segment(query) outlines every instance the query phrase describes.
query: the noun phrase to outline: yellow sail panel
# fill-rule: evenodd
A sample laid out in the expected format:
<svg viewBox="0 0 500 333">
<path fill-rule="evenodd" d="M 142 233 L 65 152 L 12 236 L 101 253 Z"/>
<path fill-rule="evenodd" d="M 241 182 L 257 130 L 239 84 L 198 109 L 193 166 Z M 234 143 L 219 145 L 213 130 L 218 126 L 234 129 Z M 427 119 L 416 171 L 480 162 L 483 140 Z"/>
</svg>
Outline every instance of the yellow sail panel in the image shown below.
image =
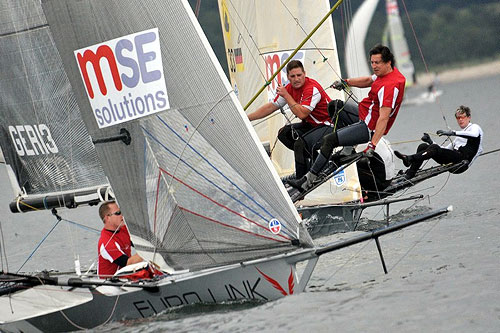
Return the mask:
<svg viewBox="0 0 500 333">
<path fill-rule="evenodd" d="M 321 19 L 330 9 L 328 0 L 309 2 L 297 0 L 283 2 L 278 0 L 218 0 L 231 84 L 242 105 L 246 105 L 254 96 L 262 86 L 267 85 L 264 90 L 245 111 L 250 113 L 274 98 L 277 84 L 286 85 L 288 81 L 285 68 L 270 82 L 270 78 L 295 49 L 316 26 Z M 336 80 L 340 78 L 341 74 L 332 22 L 329 18 L 293 57 L 303 62 L 307 76 L 317 80 L 332 99 L 344 99 L 342 93 L 328 87 Z M 261 141 L 270 147 L 272 161 L 279 174 L 283 176 L 294 172 L 294 161 L 293 152 L 276 140 L 278 132 L 288 121 L 279 111 L 266 119 L 253 121 L 253 125 Z M 345 200 L 345 194 L 351 192 L 339 190 L 340 196 L 332 194 L 332 187 L 338 189 L 336 185 L 327 183 L 308 196 L 319 196 L 321 203 L 335 203 L 360 199 L 360 193 L 354 192 Z M 355 166 L 346 169 L 346 185 L 351 179 L 359 184 Z M 299 121 L 286 107 L 284 111 L 291 122 Z"/>
</svg>

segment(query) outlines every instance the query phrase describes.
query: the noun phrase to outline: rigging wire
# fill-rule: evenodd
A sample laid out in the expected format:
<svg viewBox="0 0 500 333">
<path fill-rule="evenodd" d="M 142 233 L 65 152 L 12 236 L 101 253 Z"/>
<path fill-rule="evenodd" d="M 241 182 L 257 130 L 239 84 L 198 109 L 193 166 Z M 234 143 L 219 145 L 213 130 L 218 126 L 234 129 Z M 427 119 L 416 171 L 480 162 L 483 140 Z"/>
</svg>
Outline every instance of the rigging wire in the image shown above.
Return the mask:
<svg viewBox="0 0 500 333">
<path fill-rule="evenodd" d="M 246 110 L 260 94 L 266 87 L 281 71 L 286 65 L 293 57 L 302 47 L 314 34 L 319 28 L 331 15 L 335 10 L 339 7 L 343 0 L 338 0 L 336 4 L 332 7 L 316 26 L 306 37 L 295 49 L 281 65 L 265 84 L 259 90 L 249 102 L 245 105 L 244 109 Z"/>
<path fill-rule="evenodd" d="M 100 231 L 94 228 L 89 227 L 79 223 L 61 218 L 57 213 L 57 212 L 54 213 L 55 209 L 53 209 L 53 213 L 56 217 L 57 221 L 56 222 L 53 226 L 44 236 L 40 241 L 35 247 L 25 260 L 23 264 L 21 266 L 16 272 L 17 273 L 21 270 L 24 265 L 30 260 L 35 253 L 45 241 L 48 237 L 55 229 L 59 223 L 59 222 L 64 221 L 69 223 L 75 226 L 83 229 L 89 231 L 96 233 L 100 233 Z M 1 223 L 0 225 L 0 233 L 1 231 Z M 2 234 L 2 240 L 3 238 L 3 232 Z M 37 210 L 39 209 L 34 209 Z M 4 248 L 5 250 L 5 245 Z"/>
<path fill-rule="evenodd" d="M 322 57 L 324 62 L 326 62 L 335 75 L 339 78 L 341 78 L 341 74 L 337 72 L 328 59 L 312 38 L 312 33 L 308 35 L 300 21 L 292 12 L 288 6 L 281 0 L 280 1 L 281 5 L 284 7 L 290 16 L 296 24 L 302 31 L 307 38 L 303 41 L 303 45 L 308 37 L 312 44 Z M 238 17 L 238 22 L 241 22 L 246 31 L 245 35 L 248 35 L 254 46 L 258 50 L 258 46 L 254 38 L 250 33 L 248 28 L 236 9 L 232 1 L 228 0 L 235 12 Z M 279 114 L 280 113 L 276 113 L 264 118 L 261 121 L 254 123 L 254 127 L 266 121 Z M 286 113 L 282 110 L 281 114 L 283 114 L 288 125 L 297 117 L 290 120 L 290 118 L 286 117 Z M 276 137 L 270 152 L 271 156 L 273 151 L 276 146 L 278 139 Z M 348 93 L 348 99 L 351 98 L 357 103 L 356 99 L 352 93 Z M 257 66 L 259 71 L 264 80 L 266 79 L 262 70 L 261 71 L 258 65 Z M 257 64 L 256 59 L 253 55 L 253 52 L 250 52 L 254 63 Z M 269 80 L 271 81 L 266 82 L 266 85 L 268 85 L 273 81 Z M 248 45 L 243 38 L 244 43 L 248 48 Z M 238 30 L 240 36 L 242 31 Z M 338 8 L 339 3 L 335 4 Z M 249 102 L 245 108 L 245 110 L 247 107 L 250 103 Z M 262 59 L 265 57 L 261 54 Z M 278 70 L 273 77 L 279 72 Z M 317 29 L 319 25 L 317 25 L 315 29 Z M 327 19 L 325 18 L 322 22 Z M 296 48 L 295 52 L 298 50 Z M 289 106 L 288 109 L 292 107 Z M 234 17 L 231 18 L 234 20 Z M 238 26 L 235 27 L 238 29 Z"/>
<path fill-rule="evenodd" d="M 401 0 L 404 8 L 405 13 L 412 31 L 421 58 L 425 68 L 426 73 L 429 74 L 429 71 L 428 66 L 423 53 L 420 43 L 415 31 L 413 24 L 406 6 L 405 0 Z M 446 127 L 450 130 L 450 127 L 448 123 L 445 115 L 443 111 L 443 108 L 439 101 L 439 99 L 436 95 L 436 100 L 444 122 Z"/>
<path fill-rule="evenodd" d="M 352 2 L 349 0 L 347 0 L 344 6 L 346 9 L 346 14 L 345 19 L 342 23 L 342 35 L 344 44 L 344 57 L 347 57 L 347 53 L 346 51 L 348 47 L 347 43 L 351 40 L 352 44 L 354 53 L 358 54 L 361 51 L 357 49 L 358 42 L 357 44 L 356 39 L 356 34 L 352 34 L 352 39 L 348 40 L 347 37 L 348 32 L 352 24 L 353 19 L 353 15 Z M 354 58 L 356 64 L 355 66 L 358 73 L 359 73 L 359 68 L 360 66 L 358 61 L 358 57 Z M 347 59 L 344 59 L 344 62 L 347 63 Z M 346 28 L 344 31 L 344 23 Z M 364 48 L 362 51 L 364 52 Z"/>
<path fill-rule="evenodd" d="M 369 242 L 364 242 L 364 244 L 354 253 L 348 258 L 344 261 L 344 263 L 339 266 L 329 277 L 325 279 L 322 285 L 324 286 L 327 282 L 331 279 L 339 272 L 350 263 L 359 256 L 359 255 L 367 246 L 373 242 L 374 241 L 367 241 Z"/>
<path fill-rule="evenodd" d="M 388 272 L 392 271 L 402 260 L 406 258 L 415 247 L 419 244 L 421 244 L 422 240 L 426 238 L 430 233 L 437 225 L 439 222 L 439 218 L 436 218 L 436 221 L 432 224 L 431 222 L 431 227 L 420 236 L 418 240 L 414 241 L 413 243 L 402 256 L 400 256 L 398 260 L 396 260 L 392 266 L 388 269 Z"/>
<path fill-rule="evenodd" d="M 9 271 L 7 254 L 6 251 L 6 246 L 3 232 L 2 225 L 2 221 L 0 221 L 0 234 L 1 238 L 0 247 L 0 257 L 2 272 L 4 268 L 4 258 L 5 260 L 5 265 L 7 273 Z"/>
<path fill-rule="evenodd" d="M 52 227 L 45 235 L 42 239 L 35 247 L 29 255 L 24 262 L 18 269 L 16 272 L 17 274 L 22 269 L 27 262 L 31 259 L 34 254 L 42 244 L 57 226 L 61 221 L 60 216 Z"/>
<path fill-rule="evenodd" d="M 236 9 L 232 1 L 229 0 L 229 2 L 233 8 L 239 20 L 245 29 L 246 30 L 246 34 L 253 43 L 253 45 L 257 51 L 260 57 L 264 62 L 264 55 L 260 53 L 259 47 L 252 34 L 250 33 L 248 28 Z M 272 81 L 267 81 L 266 77 L 264 73 L 260 68 L 257 60 L 253 52 L 249 52 L 252 58 L 252 59 L 260 73 L 261 77 L 263 78 L 266 83 L 265 86 L 270 85 Z M 283 6 L 288 12 L 296 24 L 298 25 L 307 37 L 308 34 L 300 23 L 299 19 L 295 17 L 287 6 L 280 0 L 280 1 Z M 312 39 L 311 40 L 312 44 L 314 45 L 316 50 L 320 53 L 323 58 L 324 63 L 325 61 L 332 70 L 339 78 L 341 77 L 335 70 L 323 53 L 321 52 L 320 48 L 316 45 Z M 250 50 L 245 38 L 242 38 L 245 45 Z M 246 110 L 251 103 L 250 101 L 245 107 Z M 274 78 L 280 71 L 277 71 L 273 77 Z M 240 37 L 242 32 L 238 30 Z M 231 18 L 236 22 L 234 17 Z M 286 64 L 286 60 L 283 65 Z M 266 117 L 265 119 L 270 119 Z M 235 27 L 238 29 L 238 26 Z M 231 15 L 230 13 L 227 14 Z M 254 100 L 256 96 L 255 95 Z"/>
<path fill-rule="evenodd" d="M 329 61 L 329 60 L 324 54 L 314 41 L 311 35 L 310 41 L 313 45 L 315 48 L 323 58 L 323 62 L 326 62 L 335 75 L 336 74 L 338 78 L 341 78 L 341 76 L 335 69 Z M 291 11 L 284 2 L 285 1 L 281 0 L 280 1 L 283 6 L 303 32 L 306 37 L 308 34 L 304 28 L 301 24 L 299 19 L 293 15 Z"/>
<path fill-rule="evenodd" d="M 233 7 L 234 11 L 238 17 L 238 20 L 231 16 L 231 14 L 228 10 L 227 14 L 229 15 L 233 22 L 240 22 L 246 31 L 245 35 L 247 35 L 250 40 L 253 44 L 254 49 L 255 48 L 256 52 L 252 52 L 246 38 L 241 38 L 241 39 L 249 51 L 249 53 L 254 63 L 265 83 L 266 81 L 266 77 L 264 73 L 258 64 L 258 59 L 264 60 L 264 55 L 260 53 L 260 50 L 257 43 L 254 38 L 254 37 L 249 30 L 244 21 L 240 16 L 238 11 L 231 0 L 228 0 L 232 7 Z M 238 32 L 238 37 L 243 36 L 241 31 L 238 29 L 238 25 L 234 25 Z M 255 57 L 254 53 L 258 53 L 259 57 Z"/>
</svg>

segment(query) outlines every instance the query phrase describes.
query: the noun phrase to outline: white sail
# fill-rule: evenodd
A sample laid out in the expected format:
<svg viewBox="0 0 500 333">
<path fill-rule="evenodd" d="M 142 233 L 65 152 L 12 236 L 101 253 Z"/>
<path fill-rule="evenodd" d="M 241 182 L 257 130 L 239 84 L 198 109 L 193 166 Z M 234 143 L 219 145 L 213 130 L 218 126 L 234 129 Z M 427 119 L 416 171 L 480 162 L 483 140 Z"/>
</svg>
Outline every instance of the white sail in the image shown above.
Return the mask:
<svg viewBox="0 0 500 333">
<path fill-rule="evenodd" d="M 406 85 L 410 86 L 414 84 L 414 66 L 410 57 L 410 53 L 404 32 L 398 7 L 397 0 L 386 0 L 386 9 L 391 48 L 396 61 L 396 65 L 400 71 L 406 78 Z"/>
<path fill-rule="evenodd" d="M 114 188 L 131 233 L 141 239 L 141 246 L 153 248 L 178 270 L 150 279 L 131 281 L 120 275 L 111 280 L 100 280 L 84 275 L 42 273 L 35 275 L 2 272 L 0 294 L 0 331 L 70 331 L 95 328 L 112 321 L 144 318 L 186 305 L 243 300 L 269 301 L 304 291 L 320 255 L 375 238 L 444 212 L 436 211 L 375 233 L 369 233 L 321 247 L 313 247 L 308 233 L 298 222 L 295 210 L 223 73 L 187 2 L 116 0 L 90 0 L 84 1 L 44 0 L 43 7 L 86 126 L 94 140 L 99 158 Z M 297 262 L 306 262 L 302 269 L 296 270 Z"/>
<path fill-rule="evenodd" d="M 231 84 L 242 104 L 247 105 L 259 90 L 295 49 L 316 26 L 320 20 L 329 10 L 329 1 L 316 1 L 314 5 L 305 1 L 296 0 L 292 1 L 234 0 L 219 0 L 219 6 Z M 343 94 L 328 87 L 341 76 L 332 19 L 329 18 L 293 58 L 303 61 L 306 75 L 318 81 L 332 99 L 344 99 Z M 355 166 L 349 168 L 337 179 L 337 183 L 333 180 L 328 182 L 307 196 L 300 204 L 304 206 L 337 203 L 358 200 L 361 195 Z M 281 176 L 294 172 L 294 163 L 293 152 L 277 141 L 278 130 L 286 124 L 286 118 L 278 112 L 266 120 L 255 120 L 253 124 L 262 142 L 272 150 L 271 160 Z M 285 68 L 284 68 L 246 110 L 248 114 L 263 104 L 274 98 L 277 84 L 288 84 Z M 293 120 L 293 114 L 285 109 L 288 118 Z"/>
<path fill-rule="evenodd" d="M 374 13 L 378 4 L 378 0 L 365 0 L 358 9 L 354 15 L 348 30 L 345 49 L 346 72 L 348 77 L 370 76 L 372 73 L 367 57 L 367 53 L 365 49 L 365 41 L 367 32 Z M 352 88 L 353 91 L 358 98 L 363 98 L 367 96 L 369 88 Z"/>
<path fill-rule="evenodd" d="M 348 77 L 368 76 L 372 74 L 369 65 L 367 54 L 364 46 L 367 32 L 379 0 L 365 0 L 357 10 L 350 24 L 347 36 L 346 47 L 346 62 Z M 386 30 L 389 36 L 391 50 L 395 58 L 396 66 L 405 77 L 407 86 L 413 85 L 414 81 L 414 67 L 411 59 L 396 0 L 386 0 L 387 27 L 381 40 L 386 40 Z M 357 96 L 365 97 L 369 90 L 368 88 L 353 88 Z"/>
<path fill-rule="evenodd" d="M 107 180 L 101 167 L 89 136 L 81 119 L 75 97 L 63 68 L 39 1 L 35 0 L 5 1 L 0 12 L 0 20 L 2 24 L 0 31 L 0 107 L 0 142 L 15 195 L 22 201 L 27 197 L 36 197 L 40 209 L 47 205 L 47 197 L 57 193 L 74 194 L 83 191 L 96 193 L 97 188 L 106 186 Z M 64 201 L 68 196 L 53 196 L 60 203 L 56 206 L 75 205 Z M 22 206 L 28 210 L 34 207 Z"/>
<path fill-rule="evenodd" d="M 290 250 L 299 244 L 311 246 L 311 239 L 298 221 L 298 215 L 258 139 L 234 94 L 187 1 L 168 3 L 160 1 L 86 1 L 72 2 L 53 0 L 43 5 L 58 49 L 76 95 L 85 124 L 94 140 L 113 137 L 127 130 L 131 138 L 130 145 L 120 141 L 95 144 L 98 154 L 132 234 L 149 242 L 152 250 L 162 255 L 169 265 L 177 269 L 194 269 L 231 263 Z"/>
</svg>

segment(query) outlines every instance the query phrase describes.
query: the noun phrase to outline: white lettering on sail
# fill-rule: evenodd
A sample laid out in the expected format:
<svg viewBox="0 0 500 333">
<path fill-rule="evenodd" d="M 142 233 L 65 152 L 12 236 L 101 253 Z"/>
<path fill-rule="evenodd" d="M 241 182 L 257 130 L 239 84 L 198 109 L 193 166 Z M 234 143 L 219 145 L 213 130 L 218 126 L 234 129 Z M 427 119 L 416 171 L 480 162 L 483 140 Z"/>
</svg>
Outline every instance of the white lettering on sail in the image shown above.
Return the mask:
<svg viewBox="0 0 500 333">
<path fill-rule="evenodd" d="M 9 126 L 9 132 L 16 151 L 19 156 L 32 156 L 52 153 L 54 154 L 59 152 L 58 148 L 52 137 L 49 127 L 45 124 L 37 124 L 33 125 L 25 125 Z"/>
</svg>

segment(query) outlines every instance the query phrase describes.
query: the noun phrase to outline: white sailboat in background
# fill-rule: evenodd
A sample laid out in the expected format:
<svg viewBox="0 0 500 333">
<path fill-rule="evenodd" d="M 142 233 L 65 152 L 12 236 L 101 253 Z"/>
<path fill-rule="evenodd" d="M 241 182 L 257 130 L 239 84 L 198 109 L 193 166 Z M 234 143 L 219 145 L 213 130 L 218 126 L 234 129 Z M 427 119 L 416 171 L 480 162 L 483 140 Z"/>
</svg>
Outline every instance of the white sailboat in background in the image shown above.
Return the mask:
<svg viewBox="0 0 500 333">
<path fill-rule="evenodd" d="M 168 262 L 168 274 L 137 282 L 122 279 L 98 280 L 92 275 L 35 275 L 4 272 L 0 275 L 0 331 L 68 331 L 91 328 L 116 320 L 144 318 L 175 307 L 201 302 L 213 303 L 243 299 L 272 300 L 304 290 L 320 255 L 392 232 L 447 211 L 439 210 L 400 224 L 323 247 L 315 247 L 223 72 L 187 1 L 169 2 L 150 0 L 90 0 L 74 2 L 63 0 L 43 0 L 43 13 L 38 0 L 11 1 L 2 13 L 3 24 L 0 86 L 10 98 L 2 99 L 2 106 L 21 113 L 27 109 L 34 116 L 2 119 L 2 146 L 8 166 L 16 173 L 38 165 L 38 173 L 48 177 L 47 184 L 60 192 L 79 193 L 77 186 L 89 179 L 110 184 L 125 216 L 127 225 L 141 253 L 150 252 L 154 261 Z M 82 155 L 85 160 L 96 155 L 94 174 L 79 178 L 78 169 L 88 170 L 75 160 Z M 65 143 L 90 147 L 86 154 L 70 155 L 69 163 L 62 154 Z M 69 125 L 58 130 L 53 118 L 64 119 Z M 26 189 L 37 179 L 32 177 L 20 185 Z M 77 135 L 82 120 L 88 134 Z M 297 262 L 307 262 L 301 273 L 296 270 Z"/>
<path fill-rule="evenodd" d="M 365 0 L 357 10 L 354 15 L 348 28 L 347 36 L 345 46 L 345 57 L 347 77 L 352 77 L 369 76 L 373 74 L 369 66 L 369 62 L 367 58 L 367 53 L 365 49 L 365 41 L 367 32 L 379 0 Z M 351 89 L 358 99 L 368 95 L 369 88 L 359 88 L 353 87 Z"/>
<path fill-rule="evenodd" d="M 396 61 L 398 68 L 407 80 L 407 86 L 413 86 L 416 82 L 416 75 L 413 63 L 411 59 L 406 37 L 404 33 L 398 6 L 397 0 L 386 0 L 386 13 L 388 18 L 387 27 L 387 34 L 384 34 L 384 39 L 389 39 Z M 439 96 L 442 95 L 443 91 L 438 89 L 437 85 L 439 81 L 436 74 L 431 84 L 426 91 L 421 93 L 417 96 L 413 97 L 406 97 L 402 105 L 418 105 L 426 103 L 434 103 Z"/>
<path fill-rule="evenodd" d="M 270 78 L 294 50 L 315 27 L 319 21 L 331 8 L 328 0 L 317 1 L 313 6 L 308 2 L 298 0 L 290 1 L 278 1 L 218 0 L 231 84 L 243 106 L 247 105 L 262 86 L 267 84 L 266 88 L 248 107 L 245 112 L 249 113 L 274 98 L 277 84 L 286 85 L 288 81 L 285 68 L 269 83 Z M 353 226 L 360 216 L 362 209 L 354 205 L 348 206 L 338 204 L 347 203 L 359 203 L 362 195 L 355 164 L 309 194 L 297 205 L 303 217 L 315 220 L 317 225 L 336 226 L 336 231 L 352 230 Z M 330 16 L 293 57 L 304 64 L 306 75 L 318 81 L 332 99 L 344 99 L 344 94 L 334 89 L 328 88 L 341 74 L 332 20 Z M 287 116 L 277 113 L 265 120 L 258 120 L 253 123 L 262 143 L 272 149 L 271 159 L 280 176 L 285 176 L 294 172 L 294 162 L 293 153 L 277 140 L 278 130 L 294 117 L 290 110 L 285 110 Z"/>
<path fill-rule="evenodd" d="M 405 76 L 407 88 L 415 83 L 415 71 L 413 63 L 411 59 L 407 41 L 404 32 L 399 11 L 397 0 L 386 0 L 386 8 L 387 22 L 389 34 L 389 38 L 392 51 L 396 60 L 396 64 L 401 73 Z"/>
<path fill-rule="evenodd" d="M 369 63 L 365 49 L 365 42 L 368 29 L 378 4 L 378 0 L 365 0 L 358 9 L 354 15 L 348 30 L 345 53 L 346 57 L 346 69 L 348 77 L 369 76 L 372 72 L 369 67 Z M 385 0 L 387 20 L 387 30 L 389 37 L 391 51 L 394 55 L 397 67 L 405 77 L 407 86 L 414 85 L 414 66 L 411 59 L 398 8 L 397 0 Z M 357 92 L 357 96 L 365 96 L 369 90 L 353 90 Z"/>
</svg>

